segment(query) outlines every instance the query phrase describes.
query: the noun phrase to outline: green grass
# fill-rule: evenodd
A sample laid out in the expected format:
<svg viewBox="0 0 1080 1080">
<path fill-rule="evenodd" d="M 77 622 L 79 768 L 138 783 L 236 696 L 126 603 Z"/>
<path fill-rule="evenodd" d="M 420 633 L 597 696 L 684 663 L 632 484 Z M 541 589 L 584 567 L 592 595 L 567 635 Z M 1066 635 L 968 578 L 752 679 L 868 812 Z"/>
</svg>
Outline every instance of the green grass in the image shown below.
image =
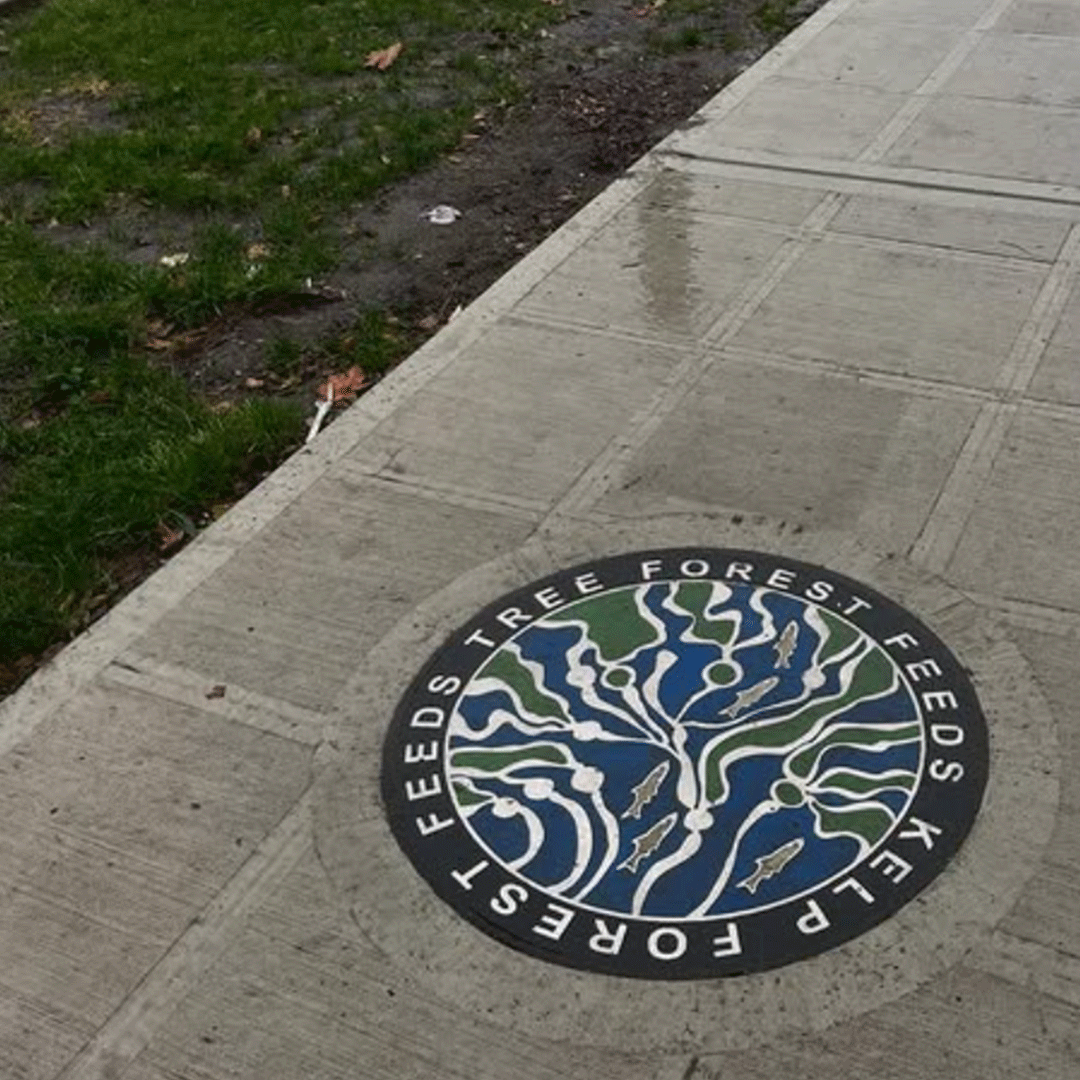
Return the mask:
<svg viewBox="0 0 1080 1080">
<path fill-rule="evenodd" d="M 303 424 L 297 407 L 270 401 L 250 401 L 220 416 L 190 396 L 180 381 L 138 365 L 116 364 L 108 369 L 96 392 L 77 394 L 64 417 L 29 429 L 7 426 L 0 430 L 0 457 L 20 462 L 6 488 L 0 522 L 0 640 L 6 661 L 42 650 L 80 625 L 94 599 L 107 598 L 119 584 L 110 575 L 110 560 L 133 547 L 156 547 L 156 526 L 183 521 L 214 500 L 234 497 L 236 480 L 275 462 L 283 447 L 294 442 Z"/>
<path fill-rule="evenodd" d="M 771 38 L 783 36 L 795 28 L 800 20 L 793 14 L 798 0 L 766 0 L 757 7 L 754 18 L 762 32 Z"/>
<path fill-rule="evenodd" d="M 262 0 L 237 0 L 227 5 L 188 0 L 163 5 L 143 0 L 53 0 L 15 33 L 8 58 L 10 75 L 0 78 L 0 103 L 10 144 L 0 159 L 0 190 L 17 182 L 45 183 L 47 189 L 32 200 L 33 210 L 70 220 L 99 211 L 121 195 L 176 209 L 252 209 L 305 168 L 292 196 L 300 201 L 359 198 L 423 164 L 458 140 L 478 103 L 509 92 L 513 84 L 499 56 L 501 47 L 550 18 L 552 9 L 533 0 L 351 0 L 272 4 Z M 33 119 L 57 104 L 75 114 L 81 108 L 109 112 L 105 129 L 77 131 L 42 146 L 43 127 Z M 401 40 L 406 49 L 388 72 L 365 69 L 367 54 Z"/>
<path fill-rule="evenodd" d="M 543 25 L 563 16 L 559 9 L 531 0 L 326 0 L 319 3 L 187 0 L 54 0 L 0 23 L 0 669 L 69 636 L 121 585 L 114 572 L 127 553 L 154 551 L 159 523 L 191 522 L 200 509 L 230 497 L 296 445 L 305 427 L 301 409 L 262 399 L 217 412 L 143 349 L 150 328 L 165 323 L 180 331 L 294 290 L 339 262 L 337 215 L 391 181 L 417 171 L 460 142 L 478 111 L 514 97 L 513 64 Z M 416 343 L 386 312 L 370 312 L 347 333 L 323 344 L 316 359 L 332 367 L 383 371 Z M 139 265 L 124 256 L 135 217 L 165 237 L 176 228 L 189 257 L 181 266 Z M 295 376 L 311 358 L 286 341 L 268 347 L 267 370 L 277 376 Z M 97 244 L 81 247 L 51 242 L 50 225 L 89 225 Z M 394 65 L 381 73 L 364 66 L 367 54 L 401 40 L 406 47 Z M 247 249 L 257 241 L 265 250 L 255 270 Z"/>
</svg>

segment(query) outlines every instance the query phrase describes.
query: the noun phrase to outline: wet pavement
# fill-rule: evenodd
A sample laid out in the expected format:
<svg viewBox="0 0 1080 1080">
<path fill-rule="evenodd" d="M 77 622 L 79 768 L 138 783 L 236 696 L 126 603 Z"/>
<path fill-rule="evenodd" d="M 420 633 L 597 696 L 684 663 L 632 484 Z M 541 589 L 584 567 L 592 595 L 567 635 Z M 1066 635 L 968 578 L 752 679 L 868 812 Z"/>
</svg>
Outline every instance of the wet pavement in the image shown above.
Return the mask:
<svg viewBox="0 0 1080 1080">
<path fill-rule="evenodd" d="M 21 1080 L 267 1080 L 436 1077 L 672 1080 L 877 1074 L 884 1078 L 1076 1077 L 1080 1064 L 1080 723 L 1076 708 L 1080 581 L 1074 538 L 1080 526 L 1080 0 L 833 0 L 531 255 L 332 426 L 0 707 L 0 867 L 0 1074 Z M 436 895 L 400 849 L 385 818 L 379 783 L 382 743 L 398 702 L 433 651 L 479 610 L 531 582 L 614 554 L 665 548 L 743 549 L 825 568 L 894 600 L 932 630 L 970 673 L 989 728 L 989 784 L 970 837 L 927 888 L 867 932 L 800 962 L 734 978 L 669 981 L 600 975 L 526 955 L 481 932 Z"/>
</svg>

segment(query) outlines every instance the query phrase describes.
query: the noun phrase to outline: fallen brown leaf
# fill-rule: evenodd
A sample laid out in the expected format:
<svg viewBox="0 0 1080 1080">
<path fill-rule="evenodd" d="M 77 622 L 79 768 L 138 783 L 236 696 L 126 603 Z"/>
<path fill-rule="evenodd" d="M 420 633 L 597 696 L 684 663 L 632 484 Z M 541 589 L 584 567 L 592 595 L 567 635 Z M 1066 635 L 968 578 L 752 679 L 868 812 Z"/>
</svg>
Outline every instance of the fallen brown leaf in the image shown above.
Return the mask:
<svg viewBox="0 0 1080 1080">
<path fill-rule="evenodd" d="M 319 386 L 317 393 L 322 400 L 332 399 L 334 403 L 351 400 L 370 382 L 362 369 L 357 366 L 352 366 L 347 372 L 331 375 L 326 382 Z"/>
<path fill-rule="evenodd" d="M 253 377 L 248 377 L 245 381 L 245 387 L 252 389 L 262 388 L 265 384 L 265 380 Z"/>
<path fill-rule="evenodd" d="M 246 255 L 248 259 L 253 261 L 267 258 L 271 254 L 270 249 L 267 245 L 260 243 L 253 243 L 247 248 Z"/>
<path fill-rule="evenodd" d="M 365 60 L 365 66 L 375 68 L 380 71 L 384 71 L 394 63 L 402 51 L 404 46 L 402 42 L 397 42 L 387 47 L 369 53 Z"/>
<path fill-rule="evenodd" d="M 226 691 L 226 686 L 222 684 L 217 684 L 204 694 L 207 699 L 211 699 L 224 698 Z"/>
<path fill-rule="evenodd" d="M 185 534 L 183 530 L 171 527 L 163 523 L 159 523 L 157 531 L 159 551 L 165 552 L 179 544 L 184 538 Z"/>
</svg>

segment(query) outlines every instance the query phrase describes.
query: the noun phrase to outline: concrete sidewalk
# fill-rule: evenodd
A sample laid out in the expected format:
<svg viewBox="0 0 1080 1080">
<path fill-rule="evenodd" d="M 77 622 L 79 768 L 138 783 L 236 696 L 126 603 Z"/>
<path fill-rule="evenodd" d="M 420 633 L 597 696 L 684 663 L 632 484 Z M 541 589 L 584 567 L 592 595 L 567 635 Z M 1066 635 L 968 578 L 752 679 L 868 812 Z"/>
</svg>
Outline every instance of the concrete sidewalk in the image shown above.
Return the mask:
<svg viewBox="0 0 1080 1080">
<path fill-rule="evenodd" d="M 0 707 L 0 1076 L 14 1080 L 313 1080 L 437 1078 L 640 1080 L 856 1076 L 968 1079 L 1080 1076 L 1080 601 L 1080 263 L 1080 0 L 834 0 L 530 256 L 421 351 Z M 584 557 L 667 544 L 761 548 L 822 564 L 875 586 L 923 617 L 974 672 L 992 734 L 992 775 L 983 811 L 962 853 L 928 891 L 870 934 L 810 961 L 723 982 L 653 983 L 593 976 L 541 963 L 490 941 L 436 900 L 391 840 L 377 788 L 379 744 L 397 699 L 441 637 L 500 594 Z"/>
</svg>

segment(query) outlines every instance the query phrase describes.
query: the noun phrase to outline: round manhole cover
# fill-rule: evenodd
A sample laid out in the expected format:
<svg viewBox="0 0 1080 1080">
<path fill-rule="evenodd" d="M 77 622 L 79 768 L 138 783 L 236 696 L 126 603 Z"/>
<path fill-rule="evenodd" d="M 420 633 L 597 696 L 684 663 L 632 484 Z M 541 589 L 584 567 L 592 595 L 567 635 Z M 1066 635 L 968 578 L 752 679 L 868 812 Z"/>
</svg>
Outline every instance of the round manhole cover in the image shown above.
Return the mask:
<svg viewBox="0 0 1080 1080">
<path fill-rule="evenodd" d="M 401 700 L 384 746 L 382 793 L 395 837 L 421 875 L 460 914 L 510 946 L 554 962 L 597 972 L 658 979 L 703 978 L 759 971 L 822 952 L 867 930 L 906 903 L 940 872 L 973 826 L 988 774 L 986 725 L 970 681 L 953 654 L 919 619 L 873 589 L 817 566 L 752 551 L 668 549 L 624 555 L 581 565 L 528 585 L 475 615 L 438 650 Z"/>
</svg>

